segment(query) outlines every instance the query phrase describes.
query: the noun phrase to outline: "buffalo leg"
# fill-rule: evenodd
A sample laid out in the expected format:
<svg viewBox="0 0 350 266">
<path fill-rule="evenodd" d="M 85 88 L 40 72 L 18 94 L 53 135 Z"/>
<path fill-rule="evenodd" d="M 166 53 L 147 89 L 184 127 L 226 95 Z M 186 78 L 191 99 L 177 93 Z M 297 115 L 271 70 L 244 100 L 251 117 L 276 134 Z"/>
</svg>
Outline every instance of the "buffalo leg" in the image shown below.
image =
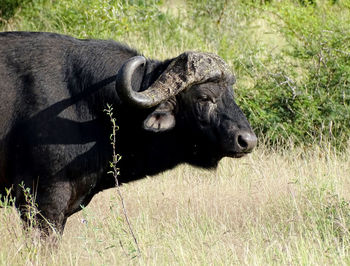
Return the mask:
<svg viewBox="0 0 350 266">
<path fill-rule="evenodd" d="M 69 182 L 58 182 L 46 187 L 39 187 L 36 194 L 28 196 L 23 193 L 21 200 L 18 205 L 17 205 L 20 211 L 22 220 L 24 221 L 25 227 L 34 227 L 40 229 L 43 235 L 50 236 L 54 231 L 62 235 L 67 218 L 66 214 L 71 197 L 71 188 Z"/>
</svg>

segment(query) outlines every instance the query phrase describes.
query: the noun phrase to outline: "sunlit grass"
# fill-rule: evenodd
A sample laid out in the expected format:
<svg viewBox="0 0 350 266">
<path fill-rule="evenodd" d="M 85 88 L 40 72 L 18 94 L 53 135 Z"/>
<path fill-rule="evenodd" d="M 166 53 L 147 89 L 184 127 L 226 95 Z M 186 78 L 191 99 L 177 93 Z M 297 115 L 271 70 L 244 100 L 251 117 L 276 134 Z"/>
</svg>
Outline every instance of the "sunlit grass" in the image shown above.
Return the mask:
<svg viewBox="0 0 350 266">
<path fill-rule="evenodd" d="M 341 155 L 326 149 L 296 149 L 284 152 L 268 151 L 264 148 L 260 148 L 253 154 L 241 159 L 224 159 L 216 171 L 206 171 L 186 166 L 182 166 L 155 177 L 122 186 L 122 190 L 132 224 L 140 245 L 142 256 L 138 257 L 133 241 L 127 231 L 115 190 L 111 189 L 96 196 L 88 207 L 69 219 L 63 238 L 56 248 L 49 248 L 45 244 L 28 239 L 28 233 L 22 232 L 19 219 L 12 208 L 1 210 L 0 236 L 3 242 L 8 244 L 0 246 L 0 260 L 4 265 L 29 263 L 62 265 L 107 264 L 189 264 L 193 265 L 242 263 L 247 264 L 343 264 L 349 261 L 349 236 L 350 215 L 349 198 L 350 162 L 349 153 Z"/>
</svg>

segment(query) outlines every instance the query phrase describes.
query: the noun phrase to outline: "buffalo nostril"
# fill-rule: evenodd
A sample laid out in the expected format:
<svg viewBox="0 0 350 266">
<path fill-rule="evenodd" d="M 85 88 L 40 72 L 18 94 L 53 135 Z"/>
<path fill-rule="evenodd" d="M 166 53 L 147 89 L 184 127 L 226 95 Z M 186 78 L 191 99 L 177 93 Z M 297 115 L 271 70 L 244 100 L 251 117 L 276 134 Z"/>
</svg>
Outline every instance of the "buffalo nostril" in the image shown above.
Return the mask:
<svg viewBox="0 0 350 266">
<path fill-rule="evenodd" d="M 240 134 L 238 137 L 238 144 L 241 148 L 245 149 L 248 145 L 248 144 L 244 138 L 244 136 L 243 138 Z"/>
<path fill-rule="evenodd" d="M 237 137 L 237 144 L 239 148 L 242 152 L 251 152 L 256 145 L 257 143 L 257 139 L 256 135 L 252 132 L 239 132 L 239 133 Z"/>
</svg>

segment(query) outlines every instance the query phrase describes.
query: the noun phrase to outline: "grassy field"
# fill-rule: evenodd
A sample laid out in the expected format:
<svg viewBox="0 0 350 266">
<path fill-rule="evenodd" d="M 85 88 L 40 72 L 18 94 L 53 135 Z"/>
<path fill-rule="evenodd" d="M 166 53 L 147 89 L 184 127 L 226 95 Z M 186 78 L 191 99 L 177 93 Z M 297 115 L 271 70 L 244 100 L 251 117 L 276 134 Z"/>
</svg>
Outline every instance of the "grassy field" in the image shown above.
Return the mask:
<svg viewBox="0 0 350 266">
<path fill-rule="evenodd" d="M 121 186 L 129 216 L 141 250 L 140 256 L 126 225 L 116 190 L 112 189 L 98 194 L 86 208 L 69 219 L 63 237 L 57 246 L 53 247 L 46 242 L 38 241 L 35 231 L 23 232 L 17 212 L 11 207 L 0 209 L 0 265 L 223 265 L 236 264 L 259 265 L 350 265 L 350 142 L 350 69 L 348 64 L 350 52 L 350 1 L 308 1 L 288 0 L 284 1 L 196 0 L 152 0 L 148 1 L 66 0 L 5 0 L 4 3 L 17 3 L 0 13 L 0 30 L 52 31 L 83 38 L 113 39 L 127 43 L 149 57 L 161 59 L 173 57 L 186 50 L 199 50 L 217 53 L 227 61 L 237 77 L 236 91 L 237 101 L 247 115 L 259 137 L 259 147 L 253 154 L 238 160 L 224 159 L 216 171 L 205 171 L 184 165 L 155 177 L 148 178 Z"/>
<path fill-rule="evenodd" d="M 129 264 L 152 265 L 222 265 L 237 264 L 262 265 L 269 264 L 292 265 L 345 265 L 350 263 L 350 208 L 349 204 L 350 180 L 350 153 L 339 155 L 325 148 L 316 150 L 296 149 L 292 151 L 267 152 L 265 148 L 260 147 L 254 154 L 238 160 L 224 159 L 217 170 L 210 172 L 193 168 L 189 166 L 182 166 L 153 178 L 149 178 L 123 186 L 122 191 L 130 218 L 141 249 L 141 256 L 137 256 L 135 245 L 126 228 L 116 190 L 112 189 L 97 195 L 89 206 L 69 219 L 63 238 L 57 248 L 50 248 L 47 244 L 34 241 L 21 228 L 19 219 L 15 211 L 11 208 L 0 210 L 0 237 L 3 244 L 0 247 L 0 265 L 125 265 Z"/>
</svg>

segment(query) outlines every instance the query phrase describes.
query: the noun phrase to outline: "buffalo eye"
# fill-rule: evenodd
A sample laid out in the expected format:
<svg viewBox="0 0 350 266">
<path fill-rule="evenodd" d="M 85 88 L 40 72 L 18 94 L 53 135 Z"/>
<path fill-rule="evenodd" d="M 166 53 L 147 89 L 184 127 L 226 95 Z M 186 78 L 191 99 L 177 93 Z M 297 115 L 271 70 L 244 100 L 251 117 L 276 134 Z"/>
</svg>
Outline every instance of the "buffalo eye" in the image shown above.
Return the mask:
<svg viewBox="0 0 350 266">
<path fill-rule="evenodd" d="M 205 103 L 210 102 L 214 103 L 214 101 L 210 96 L 206 95 L 202 95 L 198 97 L 197 100 L 199 103 Z"/>
</svg>

